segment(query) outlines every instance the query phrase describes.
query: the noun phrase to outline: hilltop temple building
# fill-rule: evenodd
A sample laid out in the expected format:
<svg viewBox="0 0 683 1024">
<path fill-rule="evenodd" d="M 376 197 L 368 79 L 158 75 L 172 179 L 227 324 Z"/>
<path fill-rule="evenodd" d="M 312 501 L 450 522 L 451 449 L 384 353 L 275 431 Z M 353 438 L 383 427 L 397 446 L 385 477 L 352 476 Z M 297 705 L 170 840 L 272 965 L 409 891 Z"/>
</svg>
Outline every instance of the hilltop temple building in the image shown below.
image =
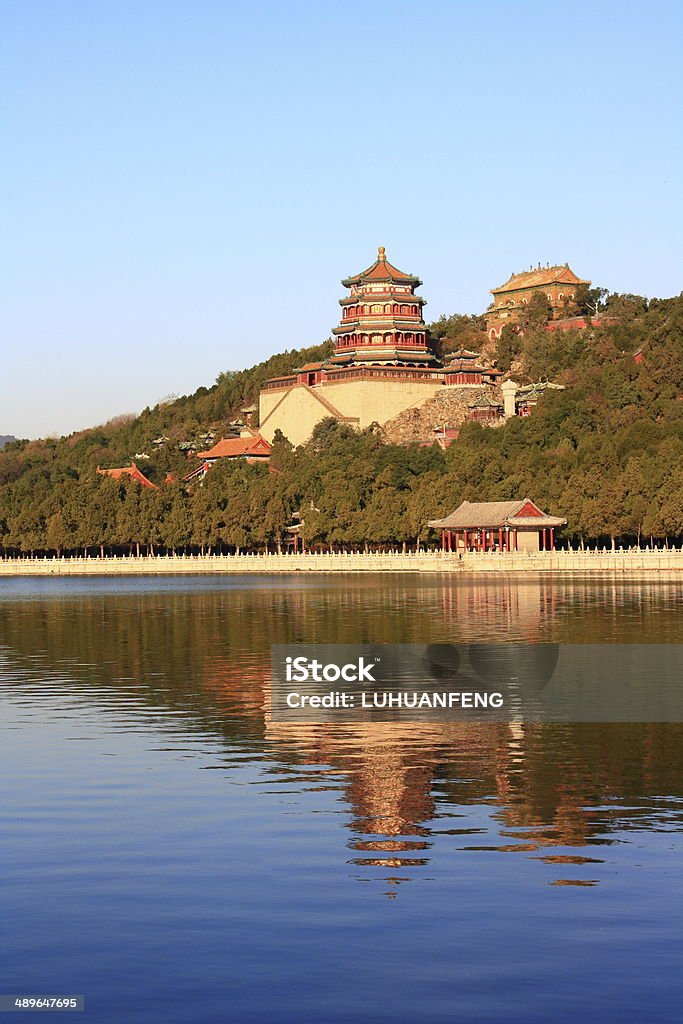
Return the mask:
<svg viewBox="0 0 683 1024">
<path fill-rule="evenodd" d="M 481 365 L 478 354 L 464 350 L 454 353 L 444 367 L 433 351 L 422 312 L 425 300 L 415 292 L 422 283 L 418 277 L 400 271 L 388 261 L 384 247 L 380 247 L 376 261 L 365 270 L 342 281 L 349 293 L 339 301 L 342 311 L 340 323 L 333 331 L 335 339 L 334 352 L 327 360 L 306 364 L 290 374 L 266 381 L 260 395 L 259 409 L 260 433 L 269 442 L 278 429 L 294 444 L 305 443 L 318 421 L 330 416 L 361 429 L 375 422 L 383 424 L 408 408 L 420 406 L 446 386 L 468 387 L 495 383 L 501 371 Z"/>
<path fill-rule="evenodd" d="M 535 292 L 540 292 L 545 295 L 553 313 L 553 319 L 557 320 L 568 315 L 567 311 L 575 300 L 577 289 L 581 286 L 590 286 L 591 282 L 579 278 L 567 264 L 542 267 L 540 265 L 523 273 L 513 274 L 505 284 L 490 290 L 494 300 L 484 315 L 486 320 L 488 337 L 492 340 L 498 338 L 505 326 L 519 323 L 524 317 L 525 309 Z"/>
</svg>

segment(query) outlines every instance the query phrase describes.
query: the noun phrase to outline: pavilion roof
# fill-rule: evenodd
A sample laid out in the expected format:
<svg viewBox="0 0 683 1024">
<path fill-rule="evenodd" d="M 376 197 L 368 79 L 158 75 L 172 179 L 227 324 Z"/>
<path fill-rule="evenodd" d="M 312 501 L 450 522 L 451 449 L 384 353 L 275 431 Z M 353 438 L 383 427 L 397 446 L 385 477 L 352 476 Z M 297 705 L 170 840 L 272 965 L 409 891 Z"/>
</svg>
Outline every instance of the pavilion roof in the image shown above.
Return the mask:
<svg viewBox="0 0 683 1024">
<path fill-rule="evenodd" d="M 509 501 L 489 502 L 475 502 L 463 501 L 459 507 L 443 519 L 430 521 L 428 525 L 433 528 L 456 529 L 502 528 L 504 526 L 531 526 L 544 527 L 566 525 L 566 519 L 550 516 L 545 513 L 528 498 Z M 535 514 L 518 515 L 518 513 L 526 513 L 535 509 Z"/>
<path fill-rule="evenodd" d="M 477 361 L 469 358 L 448 358 L 445 369 L 450 372 L 464 371 L 472 373 L 485 373 L 489 371 L 489 368 L 484 366 Z"/>
<path fill-rule="evenodd" d="M 496 294 L 525 289 L 538 288 L 553 284 L 590 285 L 590 281 L 580 279 L 566 264 L 549 267 L 539 267 L 526 272 L 511 275 L 507 282 L 497 288 L 490 289 L 492 294 Z"/>
<path fill-rule="evenodd" d="M 402 272 L 395 267 L 387 260 L 384 246 L 379 246 L 378 251 L 378 258 L 371 266 L 358 274 L 349 277 L 342 280 L 342 284 L 346 287 L 365 281 L 396 281 L 417 286 L 422 283 L 416 276 Z"/>
<path fill-rule="evenodd" d="M 552 390 L 565 390 L 565 386 L 547 381 L 541 381 L 519 387 L 516 394 L 517 399 L 539 398 L 545 391 Z"/>
<path fill-rule="evenodd" d="M 469 350 L 461 346 L 457 349 L 445 355 L 446 360 L 459 359 L 475 360 L 481 358 L 481 353 Z"/>
<path fill-rule="evenodd" d="M 486 394 L 482 394 L 469 404 L 469 409 L 482 408 L 497 408 L 495 409 L 503 408 L 503 403 Z"/>
</svg>

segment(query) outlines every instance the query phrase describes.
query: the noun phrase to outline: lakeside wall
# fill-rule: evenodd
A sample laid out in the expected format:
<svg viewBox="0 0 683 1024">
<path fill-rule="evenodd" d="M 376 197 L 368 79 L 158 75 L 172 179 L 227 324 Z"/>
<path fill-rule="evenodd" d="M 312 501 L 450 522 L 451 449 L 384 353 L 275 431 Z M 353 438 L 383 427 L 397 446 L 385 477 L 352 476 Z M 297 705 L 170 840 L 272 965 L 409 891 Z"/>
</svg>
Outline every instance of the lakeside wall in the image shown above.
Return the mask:
<svg viewBox="0 0 683 1024">
<path fill-rule="evenodd" d="M 325 572 L 330 573 L 371 572 L 472 573 L 488 572 L 565 573 L 683 571 L 683 549 L 661 550 L 566 551 L 523 553 L 474 552 L 460 556 L 439 551 L 424 552 L 280 554 L 201 555 L 174 556 L 34 558 L 0 559 L 0 576 L 192 574 Z"/>
</svg>

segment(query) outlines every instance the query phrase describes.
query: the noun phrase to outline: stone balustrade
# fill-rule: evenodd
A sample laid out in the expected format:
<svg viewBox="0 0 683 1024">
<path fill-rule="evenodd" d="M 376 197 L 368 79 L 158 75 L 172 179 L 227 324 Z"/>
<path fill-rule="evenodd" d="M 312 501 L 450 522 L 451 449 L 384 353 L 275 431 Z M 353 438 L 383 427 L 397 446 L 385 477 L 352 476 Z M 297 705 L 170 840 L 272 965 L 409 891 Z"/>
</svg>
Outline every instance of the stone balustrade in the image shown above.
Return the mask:
<svg viewBox="0 0 683 1024">
<path fill-rule="evenodd" d="M 298 553 L 246 553 L 234 555 L 162 555 L 87 557 L 32 557 L 0 559 L 0 576 L 97 575 L 261 573 L 324 572 L 330 573 L 369 572 L 473 573 L 486 572 L 577 573 L 601 571 L 620 572 L 664 570 L 683 570 L 683 550 L 674 548 L 656 549 L 561 550 L 528 553 L 470 552 L 461 555 L 439 551 L 403 552 L 398 551 L 359 553 L 352 552 Z"/>
</svg>

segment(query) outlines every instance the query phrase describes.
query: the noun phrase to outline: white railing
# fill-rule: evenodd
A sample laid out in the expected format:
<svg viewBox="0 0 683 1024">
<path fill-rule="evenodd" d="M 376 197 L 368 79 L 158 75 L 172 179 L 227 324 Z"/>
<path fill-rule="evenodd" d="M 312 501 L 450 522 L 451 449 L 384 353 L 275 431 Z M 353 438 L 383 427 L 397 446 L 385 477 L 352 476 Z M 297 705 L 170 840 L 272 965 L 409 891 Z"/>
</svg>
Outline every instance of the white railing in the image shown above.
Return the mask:
<svg viewBox="0 0 683 1024">
<path fill-rule="evenodd" d="M 168 554 L 68 556 L 28 556 L 20 558 L 0 558 L 0 576 L 25 575 L 115 574 L 231 572 L 362 571 L 430 572 L 533 571 L 551 572 L 595 570 L 683 569 L 683 552 L 680 548 L 573 550 L 567 548 L 544 552 L 444 552 L 440 550 L 351 552 L 347 551 L 295 553 L 247 552 L 236 554 Z"/>
</svg>

